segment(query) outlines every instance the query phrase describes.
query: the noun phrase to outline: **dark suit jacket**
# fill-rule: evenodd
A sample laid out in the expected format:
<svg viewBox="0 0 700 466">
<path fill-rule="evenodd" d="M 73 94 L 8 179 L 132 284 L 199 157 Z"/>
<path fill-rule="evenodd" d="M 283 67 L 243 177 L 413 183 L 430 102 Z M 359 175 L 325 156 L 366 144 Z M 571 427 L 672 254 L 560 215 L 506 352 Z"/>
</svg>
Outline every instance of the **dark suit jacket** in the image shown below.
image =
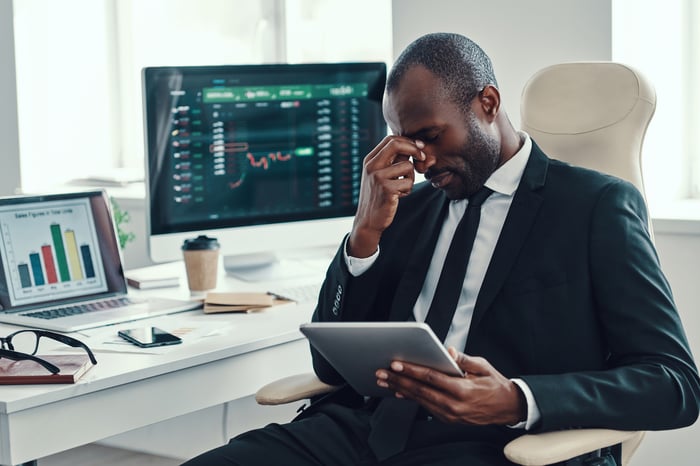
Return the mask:
<svg viewBox="0 0 700 466">
<path fill-rule="evenodd" d="M 616 178 L 548 159 L 535 144 L 520 184 L 516 192 L 477 300 L 465 353 L 484 357 L 505 376 L 522 378 L 530 386 L 541 412 L 541 420 L 534 430 L 543 431 L 582 427 L 600 427 L 627 430 L 670 429 L 692 424 L 699 414 L 700 382 L 668 284 L 662 272 L 647 229 L 648 221 L 643 197 L 631 184 Z M 446 201 L 444 194 L 426 183 L 415 186 L 413 193 L 402 199 L 394 221 L 382 236 L 379 257 L 372 267 L 358 278 L 350 276 L 340 249 L 330 265 L 313 321 L 405 321 L 411 317 L 413 304 L 420 291 L 443 218 Z M 329 384 L 343 382 L 339 374 L 312 348 L 315 373 Z"/>
</svg>

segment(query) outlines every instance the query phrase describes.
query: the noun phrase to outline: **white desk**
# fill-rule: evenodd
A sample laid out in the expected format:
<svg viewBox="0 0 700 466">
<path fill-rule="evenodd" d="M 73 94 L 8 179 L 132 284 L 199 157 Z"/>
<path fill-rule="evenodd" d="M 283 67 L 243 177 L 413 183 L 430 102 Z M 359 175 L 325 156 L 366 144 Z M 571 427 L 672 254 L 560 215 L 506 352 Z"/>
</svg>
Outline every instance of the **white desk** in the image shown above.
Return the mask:
<svg viewBox="0 0 700 466">
<path fill-rule="evenodd" d="M 250 396 L 261 386 L 275 379 L 310 369 L 310 358 L 307 343 L 298 331 L 299 323 L 310 320 L 313 304 L 277 306 L 259 313 L 206 315 L 200 310 L 148 320 L 166 328 L 180 325 L 211 326 L 212 321 L 219 323 L 217 334 L 192 340 L 184 339 L 183 344 L 160 349 L 161 354 L 140 354 L 97 351 L 98 363 L 78 383 L 69 385 L 40 385 L 0 386 L 0 465 L 19 464 L 166 420 Z M 118 329 L 134 325 L 130 323 L 71 334 L 91 346 L 107 333 L 114 336 Z M 246 284 L 221 273 L 217 290 L 265 290 L 265 284 Z M 171 266 L 183 275 L 180 288 L 152 290 L 147 294 L 188 297 L 182 264 L 176 263 Z M 0 334 L 5 335 L 15 331 L 17 326 L 0 325 Z M 223 441 L 221 434 L 214 442 L 220 445 Z M 221 432 L 221 423 L 212 427 Z M 207 426 L 196 426 L 197 431 Z"/>
</svg>

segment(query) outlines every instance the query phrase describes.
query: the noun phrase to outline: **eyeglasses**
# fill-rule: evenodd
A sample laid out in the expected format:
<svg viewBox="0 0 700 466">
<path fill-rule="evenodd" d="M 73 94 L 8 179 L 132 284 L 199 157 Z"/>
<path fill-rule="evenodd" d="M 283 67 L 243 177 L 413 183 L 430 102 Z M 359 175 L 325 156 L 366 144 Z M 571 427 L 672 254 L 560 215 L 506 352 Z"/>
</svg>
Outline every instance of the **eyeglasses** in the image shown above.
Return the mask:
<svg viewBox="0 0 700 466">
<path fill-rule="evenodd" d="M 53 374 L 60 373 L 60 368 L 53 364 L 41 358 L 36 356 L 40 341 L 42 337 L 54 340 L 69 346 L 84 349 L 87 353 L 92 364 L 97 364 L 97 361 L 93 353 L 88 346 L 76 339 L 65 335 L 47 331 L 30 329 L 32 330 L 21 330 L 13 333 L 5 337 L 0 337 L 0 343 L 2 347 L 0 350 L 0 358 L 7 358 L 15 361 L 26 360 L 31 360 L 41 365 Z"/>
</svg>

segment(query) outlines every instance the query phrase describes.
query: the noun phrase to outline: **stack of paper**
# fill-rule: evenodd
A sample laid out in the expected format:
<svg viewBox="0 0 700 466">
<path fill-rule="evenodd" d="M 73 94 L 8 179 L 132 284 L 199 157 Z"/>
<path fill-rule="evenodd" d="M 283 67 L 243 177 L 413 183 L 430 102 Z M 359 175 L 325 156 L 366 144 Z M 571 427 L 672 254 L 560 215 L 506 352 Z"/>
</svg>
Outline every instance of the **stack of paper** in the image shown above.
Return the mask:
<svg viewBox="0 0 700 466">
<path fill-rule="evenodd" d="M 238 312 L 249 312 L 262 310 L 278 304 L 287 303 L 291 301 L 278 299 L 274 296 L 266 293 L 244 292 L 208 292 L 204 301 L 204 305 L 203 309 L 205 313 Z"/>
</svg>

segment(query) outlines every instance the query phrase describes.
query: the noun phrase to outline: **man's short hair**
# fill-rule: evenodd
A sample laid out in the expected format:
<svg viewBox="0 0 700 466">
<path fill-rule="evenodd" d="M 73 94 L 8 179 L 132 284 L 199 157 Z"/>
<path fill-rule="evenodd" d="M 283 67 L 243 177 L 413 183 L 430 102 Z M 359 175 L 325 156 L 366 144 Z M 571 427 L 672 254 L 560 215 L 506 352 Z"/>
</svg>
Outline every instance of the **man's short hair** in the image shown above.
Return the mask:
<svg viewBox="0 0 700 466">
<path fill-rule="evenodd" d="M 422 36 L 407 46 L 398 58 L 392 68 L 387 79 L 386 91 L 390 92 L 398 87 L 407 70 L 417 65 L 421 65 L 438 77 L 444 85 L 444 90 L 449 98 L 460 106 L 471 101 L 485 86 L 490 84 L 497 87 L 497 83 L 490 58 L 478 45 L 466 37 L 455 33 L 433 33 Z"/>
</svg>

